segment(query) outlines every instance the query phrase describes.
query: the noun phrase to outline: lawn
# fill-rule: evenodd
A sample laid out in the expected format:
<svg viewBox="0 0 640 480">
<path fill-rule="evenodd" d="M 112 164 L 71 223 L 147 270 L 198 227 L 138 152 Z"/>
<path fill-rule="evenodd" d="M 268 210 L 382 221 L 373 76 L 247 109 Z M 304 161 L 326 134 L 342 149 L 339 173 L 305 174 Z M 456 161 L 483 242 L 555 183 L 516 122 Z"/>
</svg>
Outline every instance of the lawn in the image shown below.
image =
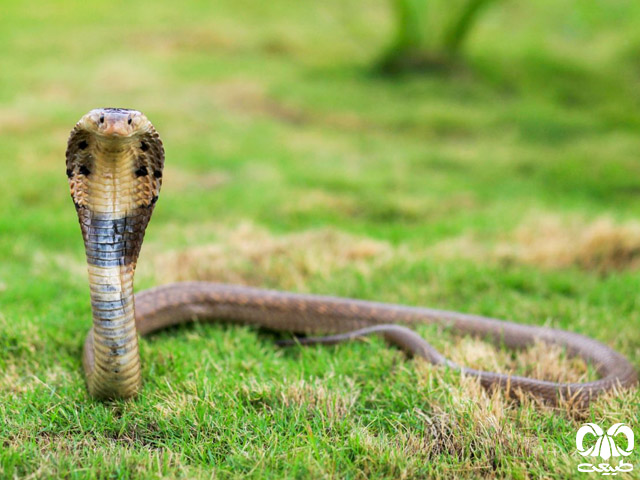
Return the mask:
<svg viewBox="0 0 640 480">
<path fill-rule="evenodd" d="M 465 62 L 446 73 L 381 77 L 369 69 L 387 45 L 392 27 L 389 3 L 381 0 L 144 2 L 2 2 L 0 9 L 0 426 L 0 478 L 271 478 L 578 477 L 575 432 L 586 420 L 604 426 L 623 421 L 640 433 L 640 394 L 635 390 L 606 395 L 587 409 L 545 406 L 529 396 L 507 400 L 501 392 L 485 392 L 475 381 L 407 358 L 378 339 L 333 347 L 278 349 L 272 333 L 218 324 L 197 324 L 173 329 L 141 340 L 144 387 L 138 399 L 102 404 L 87 396 L 81 364 L 81 348 L 91 317 L 83 244 L 65 177 L 64 154 L 69 130 L 87 110 L 105 105 L 143 110 L 162 135 L 166 150 L 165 183 L 138 262 L 137 290 L 185 279 L 210 280 L 448 309 L 567 329 L 596 338 L 623 353 L 640 369 L 640 34 L 640 6 L 631 2 L 505 2 L 489 10 L 469 39 Z M 437 327 L 420 331 L 452 359 L 472 366 L 559 380 L 594 378 L 589 366 L 540 345 L 516 355 Z M 639 449 L 627 459 L 640 471 Z"/>
</svg>

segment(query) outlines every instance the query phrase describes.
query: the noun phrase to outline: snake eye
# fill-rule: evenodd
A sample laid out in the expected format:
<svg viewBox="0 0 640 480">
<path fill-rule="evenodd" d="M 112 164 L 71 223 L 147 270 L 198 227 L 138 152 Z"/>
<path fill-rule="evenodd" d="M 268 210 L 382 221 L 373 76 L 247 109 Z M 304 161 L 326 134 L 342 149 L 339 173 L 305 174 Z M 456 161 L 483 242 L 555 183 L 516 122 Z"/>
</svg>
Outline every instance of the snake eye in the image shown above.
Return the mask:
<svg viewBox="0 0 640 480">
<path fill-rule="evenodd" d="M 128 123 L 130 126 L 132 123 L 132 118 L 130 117 L 129 116 L 127 124 Z"/>
<path fill-rule="evenodd" d="M 101 115 L 99 119 L 99 123 L 104 123 L 104 115 Z"/>
</svg>

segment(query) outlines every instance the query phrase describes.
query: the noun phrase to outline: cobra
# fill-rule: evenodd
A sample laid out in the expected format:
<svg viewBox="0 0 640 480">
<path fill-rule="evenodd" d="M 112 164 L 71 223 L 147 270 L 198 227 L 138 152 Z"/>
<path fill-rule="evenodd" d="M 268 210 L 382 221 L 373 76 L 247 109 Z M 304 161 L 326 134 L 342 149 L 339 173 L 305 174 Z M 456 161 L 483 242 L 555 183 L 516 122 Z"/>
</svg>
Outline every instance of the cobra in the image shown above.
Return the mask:
<svg viewBox="0 0 640 480">
<path fill-rule="evenodd" d="M 154 127 L 142 113 L 129 109 L 106 108 L 92 110 L 81 118 L 71 132 L 66 153 L 67 174 L 83 237 L 87 260 L 93 323 L 84 343 L 83 363 L 90 395 L 103 399 L 135 397 L 141 387 L 141 368 L 137 337 L 166 327 L 191 321 L 223 321 L 256 326 L 276 331 L 311 336 L 297 340 L 302 344 L 339 342 L 374 334 L 382 335 L 386 341 L 407 353 L 478 378 L 484 387 L 501 387 L 512 392 L 523 390 L 554 404 L 562 398 L 584 405 L 603 392 L 618 387 L 629 387 L 637 381 L 636 373 L 627 359 L 602 343 L 576 333 L 536 326 L 530 326 L 462 313 L 341 298 L 298 294 L 231 285 L 202 282 L 177 283 L 158 287 L 134 295 L 134 273 L 143 238 L 160 192 L 164 161 L 163 144 Z M 457 332 L 489 339 L 508 348 L 521 349 L 540 341 L 566 348 L 567 352 L 593 364 L 600 376 L 599 380 L 583 383 L 558 383 L 500 373 L 480 371 L 458 365 L 446 359 L 409 327 L 433 323 L 447 325 Z"/>
</svg>

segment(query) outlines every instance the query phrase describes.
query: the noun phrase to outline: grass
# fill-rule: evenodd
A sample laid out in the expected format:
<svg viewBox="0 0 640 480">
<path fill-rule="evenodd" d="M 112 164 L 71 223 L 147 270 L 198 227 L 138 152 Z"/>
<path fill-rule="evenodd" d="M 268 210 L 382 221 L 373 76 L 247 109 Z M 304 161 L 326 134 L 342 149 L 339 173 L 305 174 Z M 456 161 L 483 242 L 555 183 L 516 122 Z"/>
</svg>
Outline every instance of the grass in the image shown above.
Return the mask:
<svg viewBox="0 0 640 480">
<path fill-rule="evenodd" d="M 88 398 L 81 370 L 81 345 L 89 325 L 90 309 L 81 236 L 67 190 L 63 161 L 67 133 L 82 114 L 97 106 L 125 106 L 143 110 L 162 134 L 167 152 L 166 182 L 139 261 L 138 289 L 178 279 L 201 278 L 457 310 L 570 329 L 596 338 L 622 352 L 640 369 L 640 327 L 637 219 L 640 213 L 640 88 L 640 8 L 627 2 L 509 2 L 488 12 L 468 43 L 468 66 L 445 76 L 377 78 L 368 69 L 388 40 L 391 24 L 387 1 L 221 2 L 113 2 L 87 5 L 76 2 L 4 3 L 0 24 L 0 322 L 0 478 L 397 478 L 452 477 L 565 478 L 576 475 L 575 433 L 581 422 L 630 423 L 638 434 L 640 397 L 636 390 L 603 397 L 586 410 L 546 407 L 523 395 L 517 402 L 483 390 L 474 381 L 403 357 L 379 341 L 325 348 L 279 350 L 268 332 L 221 325 L 190 325 L 141 340 L 145 385 L 137 400 L 102 404 Z M 421 332 L 454 359 L 473 365 L 560 379 L 592 378 L 591 368 L 539 345 L 520 357 L 440 329 L 424 328 Z M 640 470 L 637 451 L 629 460 Z"/>
</svg>

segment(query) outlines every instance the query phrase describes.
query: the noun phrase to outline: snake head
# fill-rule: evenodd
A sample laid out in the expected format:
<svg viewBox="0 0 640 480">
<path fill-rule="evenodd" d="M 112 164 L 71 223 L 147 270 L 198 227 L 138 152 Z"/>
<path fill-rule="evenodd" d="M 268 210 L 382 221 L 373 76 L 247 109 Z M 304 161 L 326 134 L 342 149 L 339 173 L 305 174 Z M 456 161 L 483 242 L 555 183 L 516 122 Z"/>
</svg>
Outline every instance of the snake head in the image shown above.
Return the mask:
<svg viewBox="0 0 640 480">
<path fill-rule="evenodd" d="M 146 116 L 140 112 L 135 110 L 118 108 L 102 108 L 92 110 L 82 117 L 78 124 L 78 126 L 102 139 L 117 139 L 121 140 L 127 138 L 135 137 L 142 134 L 148 133 L 148 127 L 150 124 Z"/>
</svg>

